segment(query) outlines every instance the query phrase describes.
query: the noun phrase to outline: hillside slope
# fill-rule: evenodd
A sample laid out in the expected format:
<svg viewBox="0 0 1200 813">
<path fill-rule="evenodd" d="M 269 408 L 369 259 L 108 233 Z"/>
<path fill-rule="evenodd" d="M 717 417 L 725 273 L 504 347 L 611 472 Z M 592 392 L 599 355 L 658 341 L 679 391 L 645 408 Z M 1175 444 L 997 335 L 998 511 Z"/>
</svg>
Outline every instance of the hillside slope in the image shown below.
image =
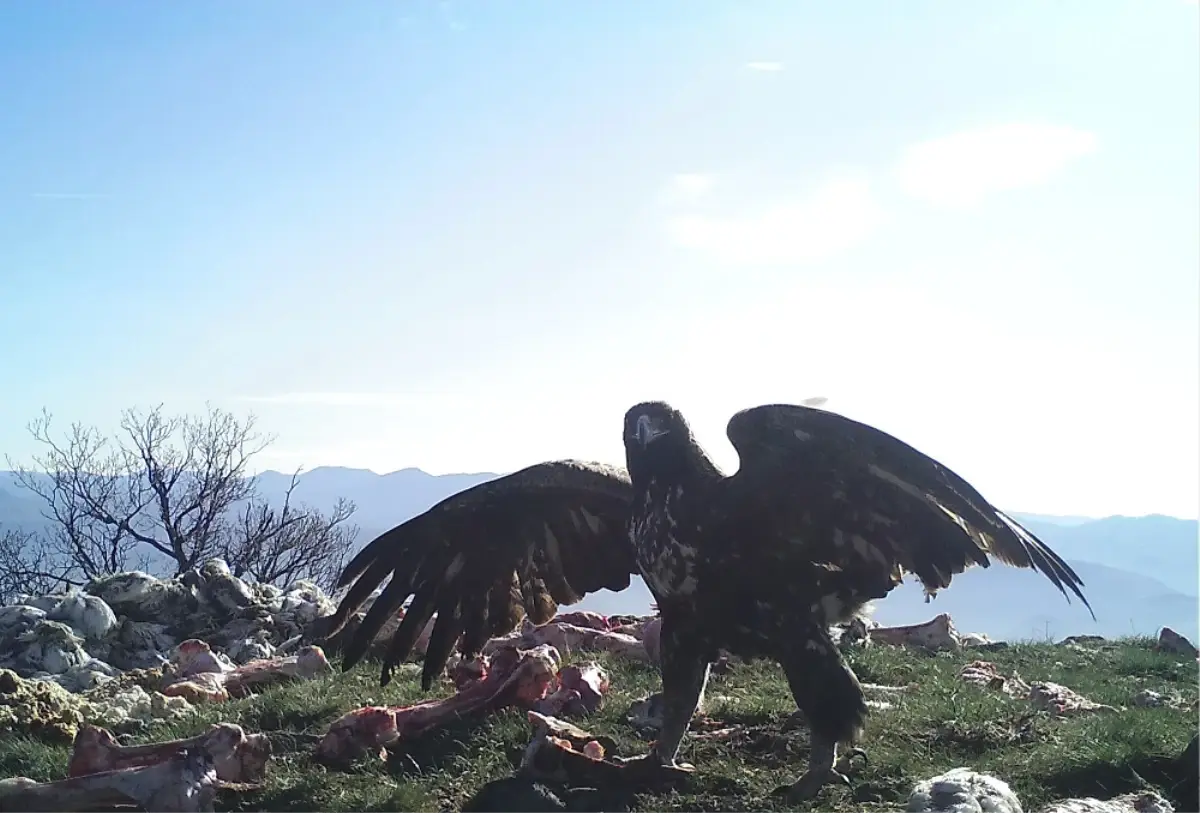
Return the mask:
<svg viewBox="0 0 1200 813">
<path fill-rule="evenodd" d="M 992 653 L 963 652 L 935 654 L 883 646 L 851 652 L 850 659 L 862 682 L 914 688 L 891 698 L 895 707 L 872 712 L 862 744 L 870 760 L 854 775 L 852 788 L 829 787 L 812 808 L 833 811 L 902 811 L 914 783 L 961 765 L 988 772 L 1008 781 L 1028 812 L 1062 798 L 1088 796 L 1106 799 L 1138 788 L 1139 777 L 1169 795 L 1174 781 L 1171 763 L 1196 732 L 1195 713 L 1134 706 L 1131 699 L 1141 689 L 1178 693 L 1190 705 L 1197 701 L 1196 661 L 1152 651 L 1150 640 L 1129 640 L 1097 648 L 1022 646 Z M 369 759 L 346 771 L 315 764 L 309 755 L 331 722 L 347 711 L 368 703 L 407 704 L 427 699 L 410 671 L 382 690 L 377 686 L 378 664 L 367 663 L 347 674 L 267 690 L 259 697 L 205 706 L 196 717 L 174 724 L 157 724 L 133 737 L 139 743 L 196 735 L 213 722 L 233 722 L 271 735 L 275 753 L 265 789 L 250 793 L 223 792 L 217 809 L 251 811 L 456 810 L 486 783 L 509 775 L 531 735 L 525 712 L 513 708 L 402 741 L 386 765 Z M 708 729 L 733 728 L 726 739 L 687 738 L 681 756 L 698 770 L 682 791 L 605 799 L 605 810 L 755 810 L 781 809 L 767 793 L 802 772 L 808 748 L 805 726 L 784 734 L 780 724 L 796 709 L 777 666 L 759 663 L 714 676 L 708 688 Z M 1004 693 L 964 683 L 957 677 L 962 665 L 983 656 L 1007 674 L 1017 671 L 1026 681 L 1053 680 L 1121 711 L 1055 719 Z M 637 755 L 648 747 L 623 718 L 631 702 L 659 688 L 656 670 L 635 662 L 603 657 L 613 684 L 602 712 L 575 722 L 594 733 L 613 736 L 622 755 Z M 64 777 L 69 746 L 27 735 L 0 737 L 0 776 L 24 775 L 43 782 Z M 452 691 L 444 680 L 435 692 L 444 697 Z"/>
</svg>

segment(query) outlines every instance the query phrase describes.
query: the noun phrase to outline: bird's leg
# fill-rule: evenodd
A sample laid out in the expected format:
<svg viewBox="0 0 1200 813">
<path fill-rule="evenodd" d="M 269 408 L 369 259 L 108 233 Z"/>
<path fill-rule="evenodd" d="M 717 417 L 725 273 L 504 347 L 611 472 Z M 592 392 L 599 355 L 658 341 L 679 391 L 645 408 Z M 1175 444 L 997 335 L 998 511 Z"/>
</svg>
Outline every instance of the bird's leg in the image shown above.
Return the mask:
<svg viewBox="0 0 1200 813">
<path fill-rule="evenodd" d="M 666 769 L 670 772 L 691 770 L 690 766 L 680 764 L 676 762 L 680 745 L 695 712 L 701 703 L 709 675 L 710 665 L 705 649 L 690 634 L 681 632 L 664 613 L 660 636 L 660 666 L 662 677 L 663 725 L 648 755 L 623 761 L 625 765 L 637 769 Z"/>
<path fill-rule="evenodd" d="M 864 694 L 858 681 L 824 628 L 814 624 L 788 635 L 797 645 L 780 660 L 797 705 L 804 712 L 810 731 L 810 751 L 808 769 L 792 785 L 777 788 L 775 793 L 786 795 L 791 802 L 810 800 L 829 782 L 834 781 L 849 785 L 847 774 L 853 756 L 865 759 L 866 753 L 860 748 L 852 748 L 839 760 L 838 743 L 854 743 L 859 737 L 867 712 Z"/>
</svg>

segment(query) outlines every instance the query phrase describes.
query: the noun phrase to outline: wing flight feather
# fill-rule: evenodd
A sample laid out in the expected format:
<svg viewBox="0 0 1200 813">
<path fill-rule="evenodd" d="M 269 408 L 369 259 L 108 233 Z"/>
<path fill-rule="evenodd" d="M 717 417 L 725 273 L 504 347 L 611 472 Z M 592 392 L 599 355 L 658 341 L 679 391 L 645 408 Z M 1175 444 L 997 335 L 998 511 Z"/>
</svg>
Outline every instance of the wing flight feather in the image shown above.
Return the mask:
<svg viewBox="0 0 1200 813">
<path fill-rule="evenodd" d="M 816 514 L 840 531 L 843 542 L 821 549 L 815 540 L 804 548 L 808 556 L 849 557 L 889 570 L 899 567 L 917 575 L 930 593 L 948 585 L 951 577 L 973 565 L 989 566 L 989 555 L 1009 565 L 1038 570 L 1070 600 L 1068 589 L 1093 612 L 1081 589 L 1083 582 L 1068 564 L 1041 540 L 986 500 L 971 484 L 947 467 L 886 432 L 829 411 L 796 405 L 772 404 L 739 411 L 728 422 L 727 435 L 739 454 L 741 468 L 727 480 L 727 494 L 772 515 L 783 537 Z"/>
<path fill-rule="evenodd" d="M 636 565 L 626 528 L 632 489 L 625 469 L 587 462 L 562 460 L 538 464 L 460 492 L 372 540 L 343 568 L 338 587 L 350 586 L 326 628 L 326 638 L 338 633 L 386 578 L 390 577 L 343 651 L 343 669 L 349 669 L 362 659 L 384 625 L 413 597 L 385 653 L 382 679 L 386 685 L 395 666 L 406 659 L 423 629 L 437 613 L 426 652 L 422 681 L 426 690 L 442 670 L 460 637 L 464 654 L 474 656 L 490 637 L 512 631 L 526 614 L 539 625 L 552 618 L 560 604 L 574 604 L 587 594 L 602 589 L 621 590 L 628 586 Z"/>
</svg>

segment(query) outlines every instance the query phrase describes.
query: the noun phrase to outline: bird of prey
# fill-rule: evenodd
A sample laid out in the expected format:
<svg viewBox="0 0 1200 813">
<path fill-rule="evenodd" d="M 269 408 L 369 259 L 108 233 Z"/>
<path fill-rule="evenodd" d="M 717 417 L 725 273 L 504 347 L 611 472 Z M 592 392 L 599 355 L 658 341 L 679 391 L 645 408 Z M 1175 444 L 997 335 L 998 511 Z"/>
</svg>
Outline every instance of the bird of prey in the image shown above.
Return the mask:
<svg viewBox="0 0 1200 813">
<path fill-rule="evenodd" d="M 778 661 L 811 730 L 808 768 L 793 784 L 777 790 L 794 801 L 812 798 L 828 781 L 850 782 L 844 773 L 867 716 L 863 690 L 828 633 L 830 626 L 851 619 L 866 602 L 883 598 L 910 573 L 933 595 L 970 565 L 989 566 L 989 558 L 1042 572 L 1070 601 L 1067 588 L 1088 606 L 1079 577 L 1059 556 L 948 468 L 885 432 L 823 409 L 785 404 L 750 407 L 731 416 L 726 432 L 741 461 L 736 473 L 724 474 L 697 441 L 681 412 L 655 400 L 630 407 L 624 418 L 625 469 L 575 459 L 544 462 L 461 491 L 373 540 L 346 565 L 338 586 L 351 585 L 326 629 L 335 635 L 386 577 L 390 577 L 343 651 L 343 670 L 359 662 L 385 623 L 413 596 L 385 652 L 381 681 L 384 685 L 436 612 L 421 675 L 425 690 L 443 670 L 456 643 L 465 657 L 474 657 L 489 638 L 512 631 L 527 615 L 536 625 L 550 621 L 560 604 L 572 604 L 598 589 L 622 590 L 640 573 L 656 601 L 661 618 L 660 663 L 665 723 L 649 754 L 628 761 L 650 772 L 678 770 L 678 747 L 699 704 L 717 651 Z"/>
</svg>

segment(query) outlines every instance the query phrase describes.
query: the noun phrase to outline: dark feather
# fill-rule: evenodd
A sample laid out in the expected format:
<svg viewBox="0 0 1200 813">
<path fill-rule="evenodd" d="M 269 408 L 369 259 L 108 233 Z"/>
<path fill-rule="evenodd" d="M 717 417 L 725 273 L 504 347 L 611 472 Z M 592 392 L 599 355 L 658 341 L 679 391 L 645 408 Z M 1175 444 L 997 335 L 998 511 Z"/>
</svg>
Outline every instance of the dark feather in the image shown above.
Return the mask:
<svg viewBox="0 0 1200 813">
<path fill-rule="evenodd" d="M 407 658 L 419 634 L 436 609 L 438 618 L 426 653 L 423 683 L 441 672 L 461 634 L 464 656 L 476 655 L 488 637 L 512 631 L 525 614 L 538 624 L 551 619 L 560 604 L 570 604 L 597 590 L 626 588 L 636 567 L 626 528 L 632 489 L 625 470 L 600 464 L 566 460 L 538 464 L 465 490 L 374 539 L 348 563 L 338 584 L 353 584 L 339 606 L 328 635 L 336 633 L 390 573 L 391 579 L 376 600 L 343 654 L 344 670 L 360 661 L 379 632 L 410 595 L 416 595 L 387 650 L 382 674 L 387 681 L 395 665 Z"/>
<path fill-rule="evenodd" d="M 1084 584 L 1068 564 L 1032 534 L 983 498 L 976 489 L 947 467 L 887 433 L 832 412 L 794 405 L 767 405 L 741 411 L 730 419 L 726 433 L 740 456 L 740 470 L 723 482 L 722 507 L 732 515 L 743 519 L 752 508 L 774 518 L 775 538 L 809 539 L 793 552 L 797 561 L 831 561 L 881 571 L 897 568 L 916 574 L 930 593 L 948 585 L 952 576 L 975 564 L 987 567 L 989 555 L 1009 565 L 1039 570 L 1069 599 L 1067 588 L 1092 611 L 1080 588 Z M 806 528 L 827 528 L 841 536 L 805 534 Z"/>
</svg>

